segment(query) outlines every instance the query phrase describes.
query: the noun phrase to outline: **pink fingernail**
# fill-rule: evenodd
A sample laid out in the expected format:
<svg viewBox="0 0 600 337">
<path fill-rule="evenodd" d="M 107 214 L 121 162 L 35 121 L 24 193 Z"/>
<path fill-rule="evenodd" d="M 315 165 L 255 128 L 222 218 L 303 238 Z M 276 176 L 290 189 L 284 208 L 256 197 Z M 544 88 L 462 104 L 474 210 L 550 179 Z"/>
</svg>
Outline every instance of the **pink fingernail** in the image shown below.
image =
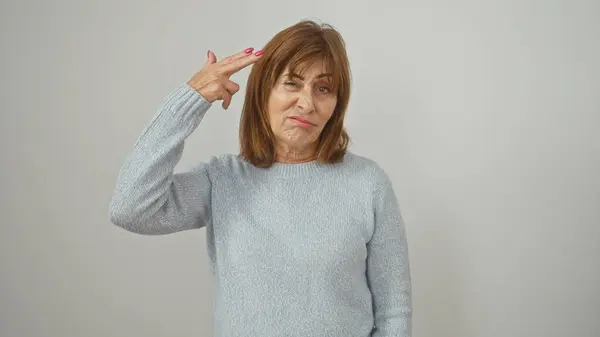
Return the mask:
<svg viewBox="0 0 600 337">
<path fill-rule="evenodd" d="M 260 50 L 254 54 L 257 56 L 259 56 L 263 54 L 263 52 L 264 51 Z"/>
<path fill-rule="evenodd" d="M 207 57 L 211 56 L 210 55 L 210 50 L 208 50 L 207 53 Z"/>
<path fill-rule="evenodd" d="M 245 51 L 246 54 L 249 54 L 255 49 L 251 47 L 252 48 L 247 48 Z"/>
</svg>

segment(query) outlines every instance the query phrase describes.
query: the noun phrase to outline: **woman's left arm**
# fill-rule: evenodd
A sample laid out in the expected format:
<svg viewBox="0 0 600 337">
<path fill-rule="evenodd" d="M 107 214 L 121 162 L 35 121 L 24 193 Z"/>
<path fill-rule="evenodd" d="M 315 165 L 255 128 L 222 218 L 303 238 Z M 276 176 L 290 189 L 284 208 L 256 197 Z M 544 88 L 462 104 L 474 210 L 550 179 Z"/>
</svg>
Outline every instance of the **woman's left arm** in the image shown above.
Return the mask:
<svg viewBox="0 0 600 337">
<path fill-rule="evenodd" d="M 375 173 L 374 205 L 374 225 L 373 234 L 367 245 L 368 252 L 367 265 L 367 276 L 374 303 L 374 313 L 375 325 L 372 335 L 374 337 L 412 337 L 412 308 L 411 279 L 405 226 L 392 184 L 388 176 L 378 165 Z"/>
</svg>

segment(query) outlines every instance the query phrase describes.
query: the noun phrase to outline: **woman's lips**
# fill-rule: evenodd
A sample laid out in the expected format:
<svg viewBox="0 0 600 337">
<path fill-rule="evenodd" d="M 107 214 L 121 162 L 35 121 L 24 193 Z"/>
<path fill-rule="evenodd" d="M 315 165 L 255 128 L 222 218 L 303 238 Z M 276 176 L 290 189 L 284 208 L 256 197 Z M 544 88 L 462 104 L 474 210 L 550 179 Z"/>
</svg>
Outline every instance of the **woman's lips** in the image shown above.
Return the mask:
<svg viewBox="0 0 600 337">
<path fill-rule="evenodd" d="M 303 118 L 298 116 L 289 116 L 291 117 L 287 117 L 292 120 L 293 123 L 299 126 L 307 128 L 313 126 L 314 126 L 314 124 Z"/>
</svg>

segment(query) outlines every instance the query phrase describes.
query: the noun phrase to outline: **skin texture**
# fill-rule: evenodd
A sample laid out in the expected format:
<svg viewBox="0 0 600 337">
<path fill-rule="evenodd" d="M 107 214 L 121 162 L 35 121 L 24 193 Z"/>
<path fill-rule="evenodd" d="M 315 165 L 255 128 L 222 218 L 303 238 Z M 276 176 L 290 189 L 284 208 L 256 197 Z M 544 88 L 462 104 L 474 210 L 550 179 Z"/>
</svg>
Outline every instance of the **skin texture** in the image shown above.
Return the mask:
<svg viewBox="0 0 600 337">
<path fill-rule="evenodd" d="M 276 139 L 276 161 L 284 163 L 299 163 L 314 160 L 319 136 L 333 113 L 337 102 L 337 95 L 330 87 L 330 75 L 326 74 L 323 63 L 320 61 L 312 63 L 302 74 L 292 74 L 287 67 L 278 79 L 270 95 L 268 103 L 268 116 L 271 127 Z M 309 125 L 298 121 L 295 117 L 300 118 L 310 123 Z"/>
</svg>

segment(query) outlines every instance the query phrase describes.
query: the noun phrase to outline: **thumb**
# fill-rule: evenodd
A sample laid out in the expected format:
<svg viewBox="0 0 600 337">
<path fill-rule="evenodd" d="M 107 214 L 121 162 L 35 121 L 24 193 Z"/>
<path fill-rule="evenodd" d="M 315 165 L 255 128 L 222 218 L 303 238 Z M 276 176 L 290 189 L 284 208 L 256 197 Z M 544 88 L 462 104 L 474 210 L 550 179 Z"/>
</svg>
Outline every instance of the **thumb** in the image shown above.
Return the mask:
<svg viewBox="0 0 600 337">
<path fill-rule="evenodd" d="M 207 59 L 205 65 L 216 63 L 216 58 L 215 54 L 211 51 L 209 50 L 207 53 Z"/>
</svg>

